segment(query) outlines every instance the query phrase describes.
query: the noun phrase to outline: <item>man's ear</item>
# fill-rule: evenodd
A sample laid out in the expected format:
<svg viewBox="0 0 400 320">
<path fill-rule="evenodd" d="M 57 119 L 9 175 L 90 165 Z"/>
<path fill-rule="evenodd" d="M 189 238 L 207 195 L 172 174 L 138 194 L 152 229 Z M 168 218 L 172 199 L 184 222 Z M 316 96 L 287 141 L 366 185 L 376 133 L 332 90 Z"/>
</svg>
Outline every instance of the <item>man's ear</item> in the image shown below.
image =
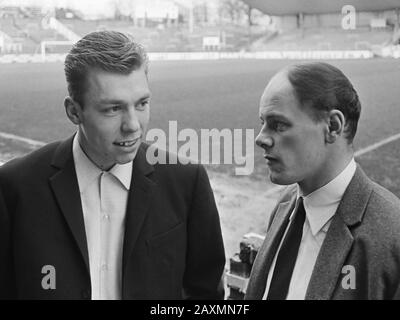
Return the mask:
<svg viewBox="0 0 400 320">
<path fill-rule="evenodd" d="M 334 109 L 330 111 L 329 111 L 327 119 L 328 129 L 326 132 L 326 142 L 330 143 L 334 143 L 337 139 L 339 137 L 343 134 L 345 126 L 345 118 L 343 114 L 340 110 Z"/>
<path fill-rule="evenodd" d="M 67 96 L 64 100 L 64 105 L 66 113 L 71 122 L 75 124 L 75 125 L 79 125 L 81 122 L 81 112 L 82 110 L 80 104 L 71 98 L 72 97 Z"/>
</svg>

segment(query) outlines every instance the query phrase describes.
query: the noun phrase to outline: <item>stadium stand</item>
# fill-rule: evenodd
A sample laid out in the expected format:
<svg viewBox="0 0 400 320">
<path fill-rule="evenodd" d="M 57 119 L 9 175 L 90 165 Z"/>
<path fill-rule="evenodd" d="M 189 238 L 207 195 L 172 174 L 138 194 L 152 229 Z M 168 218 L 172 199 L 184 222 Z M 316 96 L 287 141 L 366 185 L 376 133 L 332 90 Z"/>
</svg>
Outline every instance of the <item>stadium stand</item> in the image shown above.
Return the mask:
<svg viewBox="0 0 400 320">
<path fill-rule="evenodd" d="M 66 52 L 69 46 L 48 45 L 49 42 L 53 43 L 57 41 L 64 42 L 68 40 L 73 42 L 91 31 L 109 29 L 132 33 L 150 52 L 188 52 L 211 51 L 236 51 L 247 50 L 253 40 L 258 38 L 259 34 L 250 32 L 250 29 L 242 26 L 228 23 L 218 24 L 196 24 L 190 29 L 188 21 L 182 17 L 174 21 L 136 21 L 132 18 L 126 17 L 119 19 L 84 20 L 82 14 L 76 10 L 68 9 L 57 9 L 50 16 L 37 7 L 0 7 L 0 30 L 4 33 L 3 42 L 14 43 L 21 47 L 20 52 L 24 54 L 36 54 L 41 52 L 41 44 L 46 41 L 45 50 L 51 53 Z M 205 37 L 218 38 L 218 46 L 207 46 L 204 42 Z M 52 19 L 51 24 L 48 19 Z"/>
<path fill-rule="evenodd" d="M 382 48 L 397 44 L 400 36 L 396 36 L 396 32 L 399 28 L 399 17 L 400 3 L 391 0 L 379 2 L 365 1 L 358 0 L 351 3 L 357 8 L 354 12 L 355 23 L 354 28 L 350 29 L 342 27 L 343 18 L 342 7 L 348 3 L 342 0 L 327 1 L 305 0 L 283 0 L 278 3 L 258 0 L 242 0 L 247 4 L 262 11 L 266 14 L 274 15 L 275 20 L 278 21 L 275 34 L 265 35 L 250 45 L 250 51 L 287 50 L 369 50 L 379 52 Z"/>
<path fill-rule="evenodd" d="M 354 30 L 330 29 L 311 28 L 309 29 L 287 31 L 273 37 L 269 36 L 264 37 L 253 43 L 251 47 L 251 51 L 276 50 L 372 50 L 374 47 L 381 46 L 391 40 L 392 33 L 386 30 L 378 31 L 371 31 L 366 28 Z"/>
<path fill-rule="evenodd" d="M 226 25 L 222 28 L 215 26 L 204 26 L 194 27 L 193 33 L 189 33 L 187 25 L 170 26 L 169 28 L 159 26 L 154 28 L 146 27 L 135 27 L 132 21 L 104 20 L 86 21 L 78 19 L 60 19 L 58 20 L 77 34 L 82 36 L 92 31 L 107 29 L 111 29 L 125 32 L 129 32 L 135 36 L 139 42 L 146 46 L 149 51 L 160 52 L 189 51 L 203 51 L 203 45 L 202 41 L 204 36 L 220 36 L 220 34 L 224 34 L 225 43 L 221 46 L 221 50 L 239 50 L 249 43 L 249 36 L 248 31 L 244 28 L 230 25 Z"/>
<path fill-rule="evenodd" d="M 63 35 L 46 25 L 43 19 L 45 16 L 41 11 L 41 9 L 36 7 L 29 8 L 7 7 L 2 7 L 0 10 L 0 27 L 2 42 L 6 44 L 3 47 L 2 53 L 23 53 L 25 54 L 40 53 L 40 46 L 42 41 L 63 41 L 67 40 Z"/>
<path fill-rule="evenodd" d="M 249 25 L 245 23 L 231 23 L 226 20 L 219 23 L 210 24 L 198 22 L 190 27 L 188 18 L 181 16 L 174 21 L 162 20 L 140 20 L 127 16 L 112 19 L 88 20 L 79 11 L 70 9 L 56 9 L 50 14 L 37 7 L 0 7 L 0 54 L 43 54 L 44 49 L 48 53 L 64 53 L 68 51 L 72 42 L 92 31 L 109 29 L 132 33 L 150 52 L 203 52 L 212 51 L 235 52 L 292 51 L 314 51 L 367 50 L 380 55 L 384 47 L 399 44 L 400 34 L 394 32 L 398 26 L 398 15 L 394 9 L 377 13 L 365 12 L 357 13 L 357 27 L 354 31 L 340 29 L 341 13 L 303 14 L 299 27 L 299 16 L 294 14 L 280 16 L 277 24 L 273 27 L 264 25 Z M 292 0 L 283 0 L 283 4 Z"/>
</svg>

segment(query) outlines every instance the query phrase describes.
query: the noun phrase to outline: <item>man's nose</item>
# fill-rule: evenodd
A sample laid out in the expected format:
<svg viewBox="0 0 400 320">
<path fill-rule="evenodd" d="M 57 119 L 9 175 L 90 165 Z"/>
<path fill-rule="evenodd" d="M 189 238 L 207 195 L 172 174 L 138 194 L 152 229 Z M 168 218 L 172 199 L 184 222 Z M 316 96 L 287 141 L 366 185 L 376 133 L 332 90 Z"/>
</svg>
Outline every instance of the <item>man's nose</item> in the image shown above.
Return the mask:
<svg viewBox="0 0 400 320">
<path fill-rule="evenodd" d="M 257 145 L 258 146 L 264 149 L 271 148 L 273 147 L 274 143 L 273 138 L 264 131 L 262 129 L 257 136 L 255 140 L 255 141 Z"/>
<path fill-rule="evenodd" d="M 129 109 L 124 115 L 122 123 L 122 131 L 127 132 L 135 132 L 139 130 L 140 128 L 140 124 L 139 119 L 136 112 L 134 108 L 129 108 Z"/>
</svg>

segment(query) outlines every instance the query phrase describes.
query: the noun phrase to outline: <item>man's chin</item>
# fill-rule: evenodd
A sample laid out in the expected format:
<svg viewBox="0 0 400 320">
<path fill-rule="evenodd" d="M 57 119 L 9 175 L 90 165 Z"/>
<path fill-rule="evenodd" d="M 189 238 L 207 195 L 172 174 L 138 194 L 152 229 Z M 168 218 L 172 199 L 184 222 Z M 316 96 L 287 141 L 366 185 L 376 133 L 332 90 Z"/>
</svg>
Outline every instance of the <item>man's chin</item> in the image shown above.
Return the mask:
<svg viewBox="0 0 400 320">
<path fill-rule="evenodd" d="M 289 185 L 294 183 L 291 178 L 285 177 L 282 173 L 272 172 L 270 170 L 269 177 L 271 182 L 278 185 Z"/>
<path fill-rule="evenodd" d="M 138 149 L 136 149 L 136 150 L 130 153 L 120 156 L 116 159 L 116 163 L 120 164 L 121 165 L 126 164 L 131 162 L 136 158 Z"/>
</svg>

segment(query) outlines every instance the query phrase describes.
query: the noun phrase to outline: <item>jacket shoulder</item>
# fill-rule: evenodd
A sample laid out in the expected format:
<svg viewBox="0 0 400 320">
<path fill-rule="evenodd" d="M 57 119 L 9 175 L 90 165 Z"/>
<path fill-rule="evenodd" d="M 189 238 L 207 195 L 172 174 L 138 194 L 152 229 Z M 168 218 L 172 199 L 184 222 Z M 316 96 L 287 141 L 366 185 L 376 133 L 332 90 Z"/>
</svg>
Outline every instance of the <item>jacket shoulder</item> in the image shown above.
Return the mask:
<svg viewBox="0 0 400 320">
<path fill-rule="evenodd" d="M 391 192 L 382 186 L 374 182 L 372 182 L 373 186 L 373 192 L 371 196 L 371 201 L 374 203 L 381 205 L 385 207 L 388 206 L 388 210 L 389 209 L 393 207 L 396 208 L 396 212 L 400 212 L 400 199 L 395 195 Z"/>
<path fill-rule="evenodd" d="M 360 167 L 357 167 L 355 174 L 344 195 L 342 201 L 345 205 L 346 215 L 352 217 L 350 225 L 355 225 L 354 235 L 365 240 L 372 239 L 381 243 L 387 240 L 391 242 L 394 238 L 391 230 L 396 230 L 400 235 L 400 200 L 392 193 L 372 180 L 364 173 Z"/>
<path fill-rule="evenodd" d="M 400 200 L 389 191 L 372 181 L 372 190 L 367 204 L 366 205 L 364 217 L 360 224 L 354 228 L 352 232 L 354 239 L 354 248 L 358 248 L 359 256 L 361 260 L 368 264 L 371 275 L 380 281 L 385 278 L 386 296 L 391 299 L 395 294 L 394 292 L 400 288 L 400 225 Z"/>
<path fill-rule="evenodd" d="M 389 230 L 396 230 L 397 234 L 400 234 L 400 199 L 388 190 L 381 186 L 373 182 L 373 188 L 366 209 L 366 218 L 368 222 L 370 220 L 378 222 L 371 225 L 371 228 L 377 227 L 376 228 L 380 227 L 383 236 L 388 233 Z"/>
<path fill-rule="evenodd" d="M 371 182 L 372 189 L 367 204 L 366 202 L 365 211 L 362 221 L 353 229 L 352 233 L 355 240 L 365 250 L 364 254 L 370 255 L 376 266 L 383 265 L 378 261 L 384 261 L 387 268 L 389 268 L 394 257 L 397 262 L 396 267 L 400 267 L 400 201 L 396 196 L 386 189 L 372 181 Z"/>
</svg>

